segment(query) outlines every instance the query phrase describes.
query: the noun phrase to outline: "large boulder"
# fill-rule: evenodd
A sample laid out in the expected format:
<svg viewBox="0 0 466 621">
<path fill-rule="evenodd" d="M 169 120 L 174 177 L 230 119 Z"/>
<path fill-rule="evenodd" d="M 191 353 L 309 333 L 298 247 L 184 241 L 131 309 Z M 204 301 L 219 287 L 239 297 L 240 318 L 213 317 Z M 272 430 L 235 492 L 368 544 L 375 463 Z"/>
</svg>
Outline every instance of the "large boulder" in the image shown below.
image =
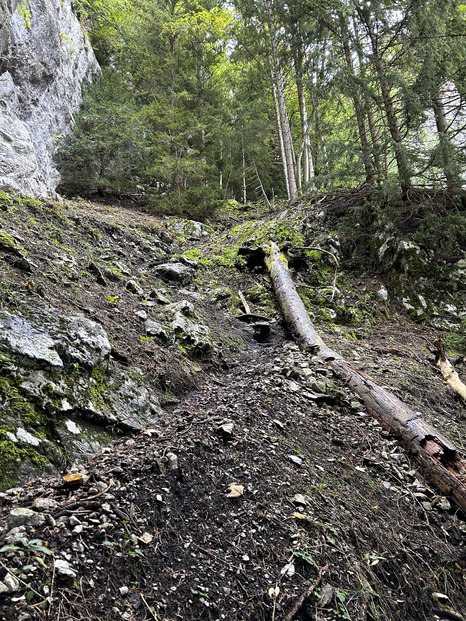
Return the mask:
<svg viewBox="0 0 466 621">
<path fill-rule="evenodd" d="M 37 197 L 56 197 L 55 190 L 59 181 L 59 174 L 54 160 L 58 149 L 73 122 L 73 112 L 78 109 L 82 101 L 82 86 L 84 82 L 92 79 L 99 69 L 91 45 L 84 35 L 78 21 L 72 12 L 70 0 L 29 0 L 24 11 L 17 0 L 5 0 L 0 8 L 0 189 L 10 188 L 17 192 Z"/>
</svg>

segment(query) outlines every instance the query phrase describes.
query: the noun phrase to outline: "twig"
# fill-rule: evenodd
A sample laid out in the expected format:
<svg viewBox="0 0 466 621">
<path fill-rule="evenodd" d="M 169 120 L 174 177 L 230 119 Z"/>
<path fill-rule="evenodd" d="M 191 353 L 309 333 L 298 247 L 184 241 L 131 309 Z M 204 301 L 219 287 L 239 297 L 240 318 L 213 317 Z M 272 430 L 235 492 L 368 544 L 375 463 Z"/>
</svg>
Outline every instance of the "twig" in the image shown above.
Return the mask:
<svg viewBox="0 0 466 621">
<path fill-rule="evenodd" d="M 457 621 L 465 621 L 464 617 L 457 613 L 444 608 L 433 608 L 432 611 L 435 614 L 440 616 L 441 617 L 454 620 Z"/>
<path fill-rule="evenodd" d="M 298 613 L 304 602 L 314 591 L 320 583 L 323 576 L 328 569 L 329 565 L 328 562 L 324 567 L 319 570 L 318 578 L 300 597 L 290 612 L 285 618 L 284 621 L 292 621 L 296 614 Z"/>
<path fill-rule="evenodd" d="M 43 595 L 37 591 L 31 586 L 23 580 L 18 576 L 17 576 L 1 561 L 0 560 L 0 564 L 7 572 L 9 574 L 24 585 L 24 586 L 32 591 L 41 598 L 43 598 Z"/>
<path fill-rule="evenodd" d="M 142 593 L 140 593 L 141 600 L 142 600 L 147 609 L 156 621 L 160 620 L 159 619 L 158 615 L 156 616 L 155 612 L 150 608 Z"/>
<path fill-rule="evenodd" d="M 244 296 L 241 290 L 238 290 L 238 293 L 242 303 L 246 312 L 246 314 L 251 314 L 251 310 L 249 305 Z"/>
</svg>

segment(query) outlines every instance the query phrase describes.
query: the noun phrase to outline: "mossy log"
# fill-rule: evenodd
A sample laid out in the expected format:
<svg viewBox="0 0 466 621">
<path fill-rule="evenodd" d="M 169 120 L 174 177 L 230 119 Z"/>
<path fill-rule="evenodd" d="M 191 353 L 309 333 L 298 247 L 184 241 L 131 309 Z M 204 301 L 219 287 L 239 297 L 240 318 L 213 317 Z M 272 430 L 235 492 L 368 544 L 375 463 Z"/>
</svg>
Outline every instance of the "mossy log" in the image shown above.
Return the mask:
<svg viewBox="0 0 466 621">
<path fill-rule="evenodd" d="M 275 243 L 265 249 L 267 267 L 270 273 L 277 298 L 288 326 L 303 349 L 310 351 L 344 380 L 349 388 L 362 399 L 369 412 L 377 418 L 385 428 L 397 436 L 400 442 L 414 458 L 435 487 L 444 494 L 449 495 L 466 514 L 466 464 L 455 445 L 421 418 L 420 413 L 415 412 L 389 391 L 377 385 L 370 377 L 359 371 L 352 368 L 340 355 L 325 345 L 311 321 L 303 303 L 296 290 L 288 269 L 287 260 Z"/>
<path fill-rule="evenodd" d="M 437 349 L 436 362 L 437 367 L 439 368 L 445 380 L 452 390 L 466 401 L 466 385 L 462 382 L 453 366 L 448 359 L 445 353 L 442 341 L 439 339 L 435 344 Z"/>
</svg>

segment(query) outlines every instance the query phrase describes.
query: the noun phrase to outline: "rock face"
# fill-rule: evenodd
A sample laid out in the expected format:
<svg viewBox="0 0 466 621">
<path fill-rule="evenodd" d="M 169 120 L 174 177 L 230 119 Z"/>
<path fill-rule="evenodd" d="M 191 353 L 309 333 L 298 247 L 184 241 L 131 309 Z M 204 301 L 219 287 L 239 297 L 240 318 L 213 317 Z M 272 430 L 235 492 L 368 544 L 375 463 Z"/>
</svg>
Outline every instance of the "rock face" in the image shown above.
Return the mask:
<svg viewBox="0 0 466 621">
<path fill-rule="evenodd" d="M 71 9 L 70 0 L 29 0 L 24 10 L 17 0 L 5 0 L 0 8 L 0 189 L 11 188 L 17 192 L 36 197 L 53 197 L 59 180 L 59 174 L 54 162 L 54 157 L 64 135 L 69 131 L 73 118 L 73 113 L 80 105 L 82 100 L 81 89 L 83 83 L 97 74 L 99 68 L 92 49 Z"/>
<path fill-rule="evenodd" d="M 0 442 L 0 488 L 19 480 L 25 480 L 36 471 L 32 466 L 45 467 L 47 463 L 61 463 L 64 459 L 86 457 L 99 451 L 117 432 L 141 430 L 144 426 L 153 425 L 162 412 L 158 399 L 146 386 L 143 377 L 137 369 L 122 368 L 110 358 L 111 348 L 107 334 L 100 324 L 81 315 L 67 315 L 41 301 L 30 302 L 24 314 L 0 311 L 0 400 L 3 404 L 1 421 L 5 439 Z M 11 460 L 11 455 L 17 455 L 17 460 Z"/>
</svg>

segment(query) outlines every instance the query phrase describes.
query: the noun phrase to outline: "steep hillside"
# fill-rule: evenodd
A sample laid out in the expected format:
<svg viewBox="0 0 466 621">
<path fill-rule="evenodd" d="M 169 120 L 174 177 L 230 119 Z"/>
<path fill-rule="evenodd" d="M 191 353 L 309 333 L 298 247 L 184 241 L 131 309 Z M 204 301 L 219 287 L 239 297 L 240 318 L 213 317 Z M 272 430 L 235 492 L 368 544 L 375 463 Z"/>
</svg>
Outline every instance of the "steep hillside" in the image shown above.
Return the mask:
<svg viewBox="0 0 466 621">
<path fill-rule="evenodd" d="M 445 277 L 425 303 L 438 308 L 436 329 L 425 324 L 426 317 L 410 310 L 398 289 L 409 291 L 418 276 L 410 261 L 427 274 L 440 259 L 422 248 L 391 262 L 386 257 L 414 249 L 406 232 L 392 228 L 372 246 L 351 235 L 336 200 L 276 212 L 230 203 L 209 225 L 175 218 L 161 218 L 119 206 L 78 202 L 43 203 L 2 193 L 0 252 L 2 267 L 0 323 L 1 477 L 0 510 L 3 525 L 0 558 L 0 619 L 163 619 L 290 620 L 379 619 L 462 619 L 466 611 L 464 545 L 465 523 L 452 502 L 439 494 L 404 451 L 325 365 L 299 350 L 283 324 L 268 277 L 255 249 L 273 239 L 287 248 L 297 286 L 314 321 L 329 344 L 382 385 L 387 386 L 464 451 L 465 405 L 447 388 L 434 364 L 433 344 L 440 330 L 449 351 L 462 346 L 461 315 L 464 299 L 463 256 L 442 266 Z M 456 311 L 440 307 L 446 290 Z M 422 291 L 433 290 L 426 275 Z"/>
</svg>

